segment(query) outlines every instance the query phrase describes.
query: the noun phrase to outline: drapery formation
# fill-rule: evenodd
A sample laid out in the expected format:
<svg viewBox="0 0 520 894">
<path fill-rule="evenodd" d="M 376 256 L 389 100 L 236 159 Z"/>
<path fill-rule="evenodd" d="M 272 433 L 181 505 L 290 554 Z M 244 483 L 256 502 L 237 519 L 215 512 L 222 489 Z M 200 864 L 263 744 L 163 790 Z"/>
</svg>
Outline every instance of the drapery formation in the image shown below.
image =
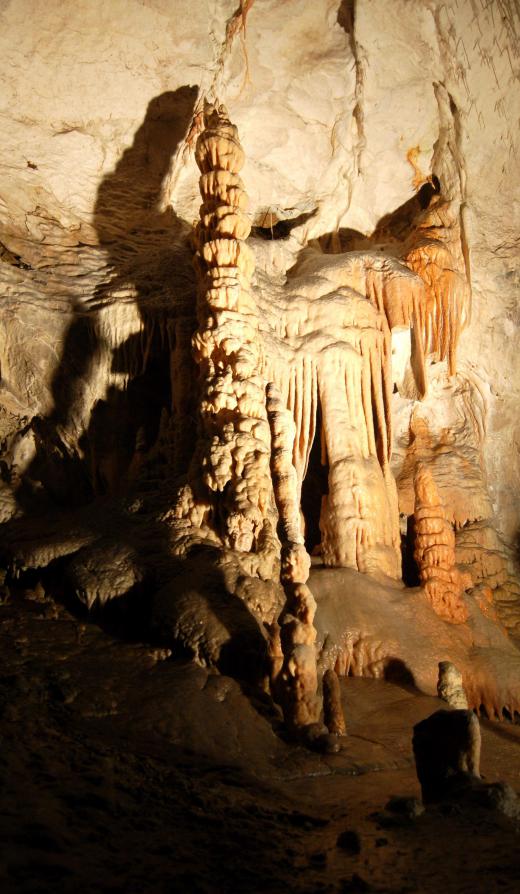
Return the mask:
<svg viewBox="0 0 520 894">
<path fill-rule="evenodd" d="M 320 520 L 323 562 L 329 565 L 346 565 L 363 571 L 378 570 L 397 577 L 400 572 L 398 519 L 395 484 L 388 467 L 391 436 L 390 407 L 391 381 L 390 358 L 390 334 L 384 316 L 368 299 L 353 290 L 344 287 L 322 295 L 302 287 L 300 293 L 288 297 L 281 314 L 272 318 L 275 336 L 271 335 L 265 376 L 276 384 L 284 404 L 293 415 L 296 431 L 293 459 L 297 474 L 299 494 L 304 479 L 316 430 L 320 404 L 322 463 L 328 465 L 328 494 L 324 495 Z"/>
<path fill-rule="evenodd" d="M 404 256 L 405 263 L 422 278 L 425 286 L 424 300 L 418 305 L 417 326 L 425 353 L 435 355 L 438 360 L 447 360 L 449 375 L 456 374 L 457 345 L 462 331 L 469 321 L 471 292 L 468 280 L 463 250 L 459 208 L 457 203 L 446 201 L 438 196 L 423 215 L 407 243 Z"/>
</svg>

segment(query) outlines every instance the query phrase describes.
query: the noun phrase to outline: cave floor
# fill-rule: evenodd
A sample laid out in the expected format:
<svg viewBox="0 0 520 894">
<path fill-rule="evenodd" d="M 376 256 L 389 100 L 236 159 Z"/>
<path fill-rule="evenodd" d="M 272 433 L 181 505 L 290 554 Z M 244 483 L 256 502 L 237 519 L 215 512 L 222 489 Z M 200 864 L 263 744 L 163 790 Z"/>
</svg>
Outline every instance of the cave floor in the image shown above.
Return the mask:
<svg viewBox="0 0 520 894">
<path fill-rule="evenodd" d="M 1 607 L 0 734 L 2 809 L 0 820 L 0 883 L 2 892 L 179 892 L 208 894 L 234 892 L 491 892 L 520 890 L 520 839 L 513 821 L 493 810 L 435 807 L 414 818 L 384 809 L 392 796 L 419 798 L 411 747 L 412 725 L 442 706 L 438 700 L 388 682 L 348 678 L 341 682 L 349 735 L 340 755 L 319 755 L 284 741 L 278 716 L 267 699 L 253 694 L 233 680 L 180 661 L 161 649 L 118 639 L 88 621 L 75 618 L 37 588 L 7 597 Z M 520 790 L 520 726 L 482 722 L 482 772 L 488 782 L 503 780 Z"/>
</svg>

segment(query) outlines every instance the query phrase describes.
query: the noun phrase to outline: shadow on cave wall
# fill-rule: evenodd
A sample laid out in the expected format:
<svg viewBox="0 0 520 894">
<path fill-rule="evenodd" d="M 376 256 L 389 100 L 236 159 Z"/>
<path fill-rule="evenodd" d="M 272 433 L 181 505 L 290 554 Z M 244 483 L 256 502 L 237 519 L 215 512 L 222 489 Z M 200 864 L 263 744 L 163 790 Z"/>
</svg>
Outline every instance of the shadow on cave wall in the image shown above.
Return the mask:
<svg viewBox="0 0 520 894">
<path fill-rule="evenodd" d="M 318 241 L 322 250 L 326 253 L 339 253 L 362 250 L 383 251 L 393 244 L 403 244 L 412 233 L 422 213 L 429 207 L 434 196 L 439 195 L 441 191 L 440 181 L 437 176 L 433 175 L 430 181 L 424 183 L 414 195 L 400 206 L 380 219 L 371 235 L 366 235 L 358 231 L 348 228 L 340 228 L 337 232 L 325 234 L 319 237 Z"/>
<path fill-rule="evenodd" d="M 150 447 L 156 437 L 161 409 L 171 405 L 168 343 L 161 339 L 157 316 L 167 316 L 173 288 L 171 281 L 173 253 L 177 264 L 185 262 L 184 275 L 194 281 L 189 250 L 174 253 L 174 248 L 189 230 L 171 209 L 157 210 L 163 184 L 173 155 L 189 129 L 198 92 L 195 86 L 185 86 L 153 98 L 130 146 L 123 154 L 114 169 L 100 183 L 92 219 L 110 276 L 98 287 L 88 303 L 72 302 L 72 319 L 63 337 L 60 360 L 51 383 L 54 408 L 46 417 L 37 417 L 29 424 L 36 447 L 35 455 L 16 487 L 16 500 L 23 515 L 4 527 L 8 565 L 11 542 L 63 539 L 69 511 L 84 506 L 80 525 L 92 532 L 92 540 L 110 533 L 125 542 L 128 537 L 128 525 L 118 515 L 116 496 L 124 489 L 126 471 L 135 452 L 138 436 L 141 451 Z M 106 347 L 102 316 L 103 310 L 122 286 L 134 293 L 143 331 L 112 352 L 112 372 L 131 373 L 128 388 L 110 387 L 103 399 L 94 404 L 86 428 L 84 422 L 88 391 Z M 152 525 L 154 550 L 166 560 L 163 532 Z M 144 344 L 149 348 L 137 374 L 127 364 L 134 364 Z M 83 457 L 68 447 L 82 430 Z"/>
<path fill-rule="evenodd" d="M 157 317 L 168 317 L 168 299 L 174 292 L 168 280 L 172 272 L 172 247 L 184 239 L 189 230 L 170 207 L 163 212 L 158 209 L 163 183 L 176 150 L 189 128 L 198 92 L 196 86 L 185 86 L 153 98 L 129 148 L 125 150 L 115 168 L 100 182 L 92 220 L 110 277 L 97 287 L 88 304 L 72 303 L 73 318 L 64 336 L 61 357 L 51 385 L 54 408 L 48 417 L 34 419 L 32 426 L 37 447 L 35 458 L 27 470 L 16 492 L 19 505 L 28 512 L 48 497 L 52 503 L 66 507 L 90 500 L 93 496 L 124 491 L 126 473 L 139 442 L 139 449 L 145 453 L 155 441 L 162 408 L 171 404 L 168 347 Z M 130 375 L 127 389 L 111 386 L 104 398 L 97 401 L 80 442 L 85 459 L 63 447 L 69 431 L 74 439 L 83 417 L 87 391 L 105 345 L 100 313 L 120 290 L 133 291 L 143 330 L 130 338 L 112 353 L 112 372 Z M 182 274 L 193 280 L 191 256 L 186 249 Z M 182 265 L 182 255 L 176 254 L 176 263 Z"/>
<path fill-rule="evenodd" d="M 150 596 L 166 582 L 185 574 L 186 562 L 171 555 L 168 533 L 154 509 L 129 517 L 120 498 L 128 485 L 126 473 L 137 451 L 145 455 L 156 439 L 161 412 L 171 407 L 169 347 L 164 325 L 177 301 L 175 282 L 181 281 L 195 320 L 195 285 L 191 251 L 186 242 L 191 230 L 170 207 L 162 212 L 158 207 L 173 155 L 187 134 L 199 90 L 188 85 L 153 98 L 129 148 L 99 186 L 92 220 L 109 273 L 87 304 L 74 303 L 72 320 L 65 334 L 60 360 L 51 385 L 54 409 L 47 417 L 32 420 L 38 451 L 18 488 L 17 499 L 25 514 L 15 525 L 9 538 L 16 542 L 23 525 L 31 538 L 61 538 L 78 517 L 81 529 L 92 532 L 92 545 L 106 544 L 108 552 L 128 549 L 145 572 L 122 596 L 89 614 L 72 595 L 79 585 L 73 574 L 89 574 L 93 564 L 91 545 L 64 554 L 43 575 L 53 592 L 75 615 L 88 616 L 120 638 L 159 641 L 164 637 L 150 633 Z M 205 586 L 203 595 L 210 610 L 228 632 L 229 640 L 222 650 L 221 669 L 253 680 L 264 670 L 265 642 L 255 619 L 241 600 L 227 592 L 221 571 L 196 550 L 191 563 L 207 565 L 211 586 Z M 107 349 L 104 315 L 107 306 L 131 289 L 143 328 L 111 352 L 111 371 L 130 376 L 126 389 L 111 385 L 93 407 L 81 441 L 85 459 L 63 449 L 63 434 L 76 433 L 83 415 L 89 386 Z M 102 566 L 93 572 L 102 578 Z M 69 512 L 80 507 L 79 516 Z M 39 490 L 43 499 L 34 499 Z M 107 561 L 101 553 L 101 566 Z"/>
<path fill-rule="evenodd" d="M 172 270 L 172 246 L 186 240 L 191 228 L 181 221 L 170 206 L 164 211 L 159 210 L 163 184 L 169 170 L 172 157 L 186 134 L 193 116 L 198 93 L 197 86 L 186 86 L 157 96 L 150 102 L 143 122 L 113 171 L 104 178 L 98 190 L 93 219 L 100 246 L 106 253 L 108 266 L 114 272 L 111 281 L 99 287 L 94 298 L 94 306 L 104 307 L 118 287 L 135 289 L 135 300 L 142 323 L 142 332 L 132 336 L 113 352 L 112 371 L 131 376 L 125 390 L 114 387 L 94 407 L 85 443 L 91 457 L 92 483 L 96 493 L 116 493 L 125 489 L 125 474 L 136 451 L 146 453 L 155 441 L 162 409 L 171 406 L 169 350 L 160 323 L 169 317 L 174 295 L 170 280 L 173 272 L 193 281 L 190 250 L 177 256 Z"/>
</svg>

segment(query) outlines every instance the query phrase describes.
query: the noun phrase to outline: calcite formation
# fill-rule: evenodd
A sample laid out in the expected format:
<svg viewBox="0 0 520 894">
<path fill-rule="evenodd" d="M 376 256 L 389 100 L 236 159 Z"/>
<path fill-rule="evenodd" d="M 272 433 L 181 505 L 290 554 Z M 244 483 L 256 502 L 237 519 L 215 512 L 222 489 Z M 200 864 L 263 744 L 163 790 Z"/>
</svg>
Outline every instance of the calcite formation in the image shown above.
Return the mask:
<svg viewBox="0 0 520 894">
<path fill-rule="evenodd" d="M 413 745 L 417 774 L 421 787 L 424 804 L 441 801 L 451 796 L 467 786 L 469 782 L 480 777 L 481 732 L 478 719 L 473 712 L 467 710 L 439 711 L 414 726 Z"/>
<path fill-rule="evenodd" d="M 457 370 L 457 348 L 461 333 L 470 320 L 470 289 L 467 277 L 466 259 L 463 254 L 460 221 L 460 209 L 455 201 L 448 201 L 436 195 L 427 210 L 421 215 L 406 245 L 404 260 L 412 270 L 419 274 L 425 285 L 424 301 L 419 304 L 417 322 L 424 353 L 435 356 L 440 361 L 447 360 L 449 374 L 454 375 Z"/>
<path fill-rule="evenodd" d="M 415 534 L 415 548 L 414 555 L 419 571 L 421 582 L 435 612 L 440 616 L 455 623 L 461 623 L 467 620 L 468 616 L 467 608 L 462 597 L 463 591 L 471 586 L 471 578 L 462 575 L 455 565 L 455 538 L 452 526 L 447 520 L 432 474 L 428 469 L 419 465 L 415 477 L 415 508 L 414 512 Z"/>
<path fill-rule="evenodd" d="M 297 271 L 285 291 L 275 296 L 274 306 L 264 310 L 273 328 L 263 332 L 266 344 L 266 376 L 276 384 L 284 402 L 293 415 L 296 427 L 294 457 L 299 493 L 308 468 L 310 453 L 315 437 L 321 438 L 321 464 L 328 469 L 326 491 L 322 494 L 320 520 L 322 558 L 326 565 L 346 565 L 362 571 L 382 572 L 394 577 L 400 576 L 400 555 L 395 482 L 389 468 L 391 430 L 390 397 L 390 332 L 385 316 L 369 298 L 347 285 L 342 263 L 314 253 Z"/>
<path fill-rule="evenodd" d="M 463 687 L 462 675 L 452 662 L 447 661 L 439 662 L 439 676 L 437 686 L 437 692 L 439 697 L 448 703 L 449 706 L 455 709 L 468 709 L 468 704 L 467 697 Z"/>
<path fill-rule="evenodd" d="M 154 631 L 187 649 L 194 660 L 243 673 L 265 679 L 267 652 L 289 725 L 305 726 L 319 721 L 318 678 L 321 673 L 401 676 L 435 695 L 439 660 L 451 660 L 462 671 L 469 707 L 512 718 L 520 707 L 519 659 L 520 603 L 515 547 L 519 521 L 518 413 L 520 362 L 517 341 L 518 134 L 512 126 L 518 103 L 519 17 L 513 3 L 452 2 L 391 0 L 191 3 L 131 5 L 123 21 L 113 5 L 68 11 L 66 23 L 57 0 L 38 5 L 38 29 L 26 28 L 30 5 L 23 0 L 1 9 L 3 187 L 0 203 L 0 275 L 4 301 L 0 329 L 0 518 L 5 524 L 7 577 L 50 566 L 70 595 L 90 608 L 136 595 L 148 602 Z"/>
<path fill-rule="evenodd" d="M 271 383 L 267 390 L 267 409 L 271 433 L 271 464 L 275 497 L 280 519 L 281 553 L 281 570 L 280 577 L 286 598 L 286 603 L 278 621 L 282 660 L 277 675 L 273 681 L 274 691 L 281 703 L 288 726 L 296 730 L 304 730 L 318 726 L 321 707 L 317 692 L 318 684 L 316 642 L 316 630 L 313 623 L 316 610 L 316 602 L 306 583 L 309 576 L 310 558 L 305 548 L 300 528 L 297 493 L 296 474 L 292 461 L 295 427 L 291 415 L 282 405 L 276 389 Z"/>
<path fill-rule="evenodd" d="M 346 736 L 346 724 L 341 699 L 341 693 L 339 679 L 335 671 L 329 668 L 323 675 L 323 701 L 324 723 L 331 735 Z"/>
<path fill-rule="evenodd" d="M 239 174 L 245 159 L 235 126 L 230 123 L 224 106 L 210 106 L 204 111 L 204 129 L 197 140 L 195 155 L 201 173 L 200 188 L 203 201 L 200 210 L 200 221 L 195 230 L 196 263 L 199 282 L 197 308 L 199 327 L 193 338 L 194 357 L 198 365 L 201 386 L 199 398 L 199 433 L 190 478 L 194 483 L 192 501 L 183 490 L 177 513 L 187 513 L 194 526 L 208 524 L 220 537 L 224 545 L 242 552 L 256 551 L 267 520 L 271 495 L 269 429 L 266 414 L 264 384 L 261 374 L 262 348 L 258 330 L 258 313 L 249 287 L 255 260 L 245 241 L 250 231 L 250 223 L 244 212 L 247 207 L 247 197 Z M 201 502 L 206 506 L 201 518 L 199 509 Z"/>
</svg>

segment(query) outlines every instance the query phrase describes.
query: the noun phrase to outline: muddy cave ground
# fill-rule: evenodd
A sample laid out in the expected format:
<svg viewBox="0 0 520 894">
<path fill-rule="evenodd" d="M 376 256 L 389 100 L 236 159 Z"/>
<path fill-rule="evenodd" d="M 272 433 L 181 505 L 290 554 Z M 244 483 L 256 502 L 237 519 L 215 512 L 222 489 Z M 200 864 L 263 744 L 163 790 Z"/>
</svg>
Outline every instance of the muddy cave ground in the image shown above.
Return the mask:
<svg viewBox="0 0 520 894">
<path fill-rule="evenodd" d="M 4 592 L 1 613 L 0 683 L 2 795 L 0 885 L 3 892 L 179 892 L 209 894 L 232 892 L 470 892 L 519 891 L 520 851 L 516 822 L 496 811 L 475 807 L 470 810 L 456 803 L 420 811 L 392 809 L 392 797 L 419 799 L 411 743 L 412 727 L 442 704 L 407 685 L 359 678 L 341 679 L 348 734 L 344 750 L 338 755 L 318 755 L 285 740 L 279 717 L 267 698 L 228 677 L 204 670 L 166 650 L 123 638 L 73 614 L 35 584 Z M 520 790 L 520 725 L 482 721 L 482 772 L 488 782 L 503 780 Z"/>
</svg>

